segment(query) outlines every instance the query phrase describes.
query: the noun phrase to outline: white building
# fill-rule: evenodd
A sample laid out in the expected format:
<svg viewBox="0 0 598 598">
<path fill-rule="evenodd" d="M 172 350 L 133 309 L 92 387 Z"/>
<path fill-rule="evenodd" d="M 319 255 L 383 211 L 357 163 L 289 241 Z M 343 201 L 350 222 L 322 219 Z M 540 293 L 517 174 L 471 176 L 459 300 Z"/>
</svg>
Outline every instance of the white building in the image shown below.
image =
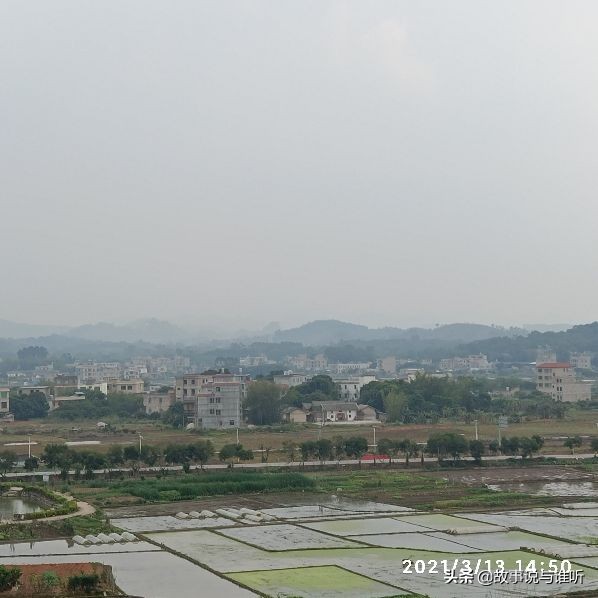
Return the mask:
<svg viewBox="0 0 598 598">
<path fill-rule="evenodd" d="M 537 364 L 536 368 L 537 376 L 537 390 L 549 395 L 555 400 L 563 402 L 575 402 L 591 400 L 591 383 L 579 381 L 577 381 L 571 364 L 563 362 L 549 362 Z"/>
<path fill-rule="evenodd" d="M 119 363 L 115 362 L 109 362 L 99 363 L 90 361 L 85 363 L 79 363 L 75 365 L 79 382 L 80 384 L 84 384 L 92 382 L 99 382 L 113 380 L 117 379 L 121 377 L 121 367 Z"/>
<path fill-rule="evenodd" d="M 466 371 L 486 371 L 492 368 L 488 361 L 487 356 L 483 354 L 479 354 L 477 355 L 470 355 L 466 357 L 455 357 L 442 359 L 439 364 L 439 369 L 442 371 L 457 371 L 461 370 Z"/>
<path fill-rule="evenodd" d="M 308 354 L 302 354 L 289 358 L 288 362 L 293 369 L 307 371 L 321 371 L 326 369 L 328 365 L 328 361 L 324 354 L 318 354 L 311 358 L 306 355 Z"/>
<path fill-rule="evenodd" d="M 338 399 L 344 401 L 353 401 L 357 402 L 359 400 L 361 389 L 367 384 L 376 380 L 376 376 L 358 376 L 354 377 L 350 377 L 345 379 L 335 380 L 338 388 Z"/>
<path fill-rule="evenodd" d="M 298 386 L 304 383 L 309 379 L 307 375 L 301 374 L 297 374 L 289 372 L 281 375 L 273 375 L 273 382 L 278 385 L 283 386 L 290 388 L 291 387 Z"/>
<path fill-rule="evenodd" d="M 570 354 L 570 362 L 573 367 L 577 369 L 583 369 L 590 370 L 592 367 L 592 358 L 591 354 L 587 352 L 579 353 L 574 352 Z"/>
<path fill-rule="evenodd" d="M 177 400 L 183 403 L 186 421 L 195 424 L 196 428 L 212 429 L 221 428 L 239 427 L 242 422 L 242 405 L 245 398 L 249 377 L 243 375 L 203 372 L 205 373 L 190 373 L 176 379 L 175 394 Z"/>
<path fill-rule="evenodd" d="M 341 374 L 352 373 L 357 373 L 366 370 L 370 369 L 371 364 L 368 362 L 362 362 L 360 363 L 356 362 L 354 363 L 333 363 L 329 364 L 329 368 L 330 372 L 337 375 Z"/>
<path fill-rule="evenodd" d="M 10 400 L 9 396 L 10 392 L 10 387 L 0 387 L 0 414 L 7 414 L 10 410 Z"/>
</svg>

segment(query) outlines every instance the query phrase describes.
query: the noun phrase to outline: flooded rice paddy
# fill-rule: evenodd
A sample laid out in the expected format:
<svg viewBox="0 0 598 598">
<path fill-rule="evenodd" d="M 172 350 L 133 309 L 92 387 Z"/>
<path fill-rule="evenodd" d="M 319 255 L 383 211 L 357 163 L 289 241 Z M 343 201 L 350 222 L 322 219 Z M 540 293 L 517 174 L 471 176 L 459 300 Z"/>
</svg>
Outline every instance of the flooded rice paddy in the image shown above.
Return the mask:
<svg viewBox="0 0 598 598">
<path fill-rule="evenodd" d="M 203 519 L 176 517 L 176 504 L 171 515 L 117 518 L 111 520 L 114 525 L 141 536 L 136 542 L 84 546 L 65 540 L 0 545 L 0 564 L 86 562 L 99 562 L 112 566 L 117 584 L 127 593 L 148 598 L 245 597 L 258 595 L 315 598 L 378 598 L 416 593 L 436 598 L 544 595 L 583 590 L 598 590 L 598 504 L 564 504 L 560 507 L 518 510 L 507 512 L 445 514 L 421 512 L 385 504 L 328 497 L 318 504 L 296 503 L 261 509 L 270 520 L 252 520 L 240 516 L 243 507 L 233 501 L 216 516 Z M 408 573 L 403 570 L 403 560 L 439 561 L 464 559 L 504 561 L 506 569 L 515 569 L 519 560 L 524 568 L 533 560 L 537 563 L 570 559 L 573 569 L 583 570 L 584 585 L 539 583 L 529 586 L 503 584 L 487 587 L 475 581 L 470 584 L 446 584 L 443 572 Z"/>
<path fill-rule="evenodd" d="M 488 488 L 497 491 L 512 491 L 525 493 L 538 496 L 551 496 L 574 497 L 586 496 L 591 497 L 598 497 L 598 483 L 591 481 L 555 481 L 551 482 L 533 481 L 526 481 L 524 482 L 504 482 L 497 484 L 488 484 Z"/>
</svg>

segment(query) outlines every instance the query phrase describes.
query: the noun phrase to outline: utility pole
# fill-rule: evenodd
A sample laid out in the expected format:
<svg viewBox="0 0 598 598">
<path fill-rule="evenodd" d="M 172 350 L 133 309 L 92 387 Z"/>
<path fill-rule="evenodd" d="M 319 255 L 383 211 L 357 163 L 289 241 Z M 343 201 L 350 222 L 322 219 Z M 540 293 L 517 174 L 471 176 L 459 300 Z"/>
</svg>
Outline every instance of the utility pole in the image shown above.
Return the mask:
<svg viewBox="0 0 598 598">
<path fill-rule="evenodd" d="M 142 443 L 143 437 L 140 433 L 139 436 L 139 453 L 140 457 L 142 453 Z"/>
<path fill-rule="evenodd" d="M 239 429 L 237 426 L 236 431 L 236 443 L 238 446 L 239 442 Z"/>
<path fill-rule="evenodd" d="M 373 445 L 374 453 L 377 453 L 376 433 L 376 428 L 377 427 L 373 426 Z"/>
<path fill-rule="evenodd" d="M 31 458 L 31 436 L 28 436 L 28 456 L 30 460 Z"/>
<path fill-rule="evenodd" d="M 478 431 L 478 419 L 474 420 L 475 428 L 475 440 L 479 440 Z"/>
</svg>

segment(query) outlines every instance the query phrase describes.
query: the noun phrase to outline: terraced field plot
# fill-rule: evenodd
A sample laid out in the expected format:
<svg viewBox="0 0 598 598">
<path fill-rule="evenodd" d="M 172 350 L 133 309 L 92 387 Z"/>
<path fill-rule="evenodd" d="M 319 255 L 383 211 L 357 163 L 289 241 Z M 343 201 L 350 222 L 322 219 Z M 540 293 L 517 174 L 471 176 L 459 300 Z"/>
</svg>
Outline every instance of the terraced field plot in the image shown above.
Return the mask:
<svg viewBox="0 0 598 598">
<path fill-rule="evenodd" d="M 397 596 L 397 589 L 392 587 L 335 566 L 321 566 L 319 567 L 256 571 L 234 574 L 229 577 L 263 593 L 275 596 L 283 595 L 294 596 L 317 596 L 323 598 L 371 598 Z"/>
<path fill-rule="evenodd" d="M 279 525 L 266 525 L 246 527 L 241 528 L 237 527 L 221 530 L 220 533 L 226 536 L 269 551 L 283 551 L 314 548 L 324 548 L 359 547 L 357 543 L 345 539 L 323 534 L 313 530 L 287 524 Z"/>
<path fill-rule="evenodd" d="M 179 519 L 173 516 L 155 516 L 151 517 L 117 518 L 112 520 L 112 524 L 117 527 L 135 533 L 139 533 L 155 531 L 164 531 L 190 529 L 199 529 L 230 526 L 235 524 L 232 520 L 221 517 L 198 519 Z"/>
<path fill-rule="evenodd" d="M 598 518 L 591 518 L 581 515 L 586 510 L 580 510 L 580 516 L 576 515 L 578 511 L 566 510 L 564 516 L 552 510 L 540 509 L 518 512 L 506 512 L 498 514 L 484 513 L 468 513 L 460 516 L 479 522 L 485 522 L 498 525 L 516 527 L 529 532 L 554 536 L 573 541 L 594 543 L 598 542 Z"/>
<path fill-rule="evenodd" d="M 319 531 L 343 537 L 364 535 L 371 534 L 386 534 L 430 531 L 421 525 L 409 522 L 408 518 L 399 519 L 388 517 L 386 518 L 381 518 L 341 519 L 311 522 L 301 523 L 302 526 Z"/>
</svg>

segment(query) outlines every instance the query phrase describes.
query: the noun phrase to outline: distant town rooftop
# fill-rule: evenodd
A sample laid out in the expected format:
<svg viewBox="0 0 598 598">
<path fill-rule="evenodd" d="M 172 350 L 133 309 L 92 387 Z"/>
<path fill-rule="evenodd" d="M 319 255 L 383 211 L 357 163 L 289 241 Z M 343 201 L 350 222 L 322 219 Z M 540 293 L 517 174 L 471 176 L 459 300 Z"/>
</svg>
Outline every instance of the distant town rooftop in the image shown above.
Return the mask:
<svg viewBox="0 0 598 598">
<path fill-rule="evenodd" d="M 561 368 L 570 368 L 572 364 L 565 362 L 549 362 L 545 363 L 541 363 L 536 365 L 537 368 L 550 368 L 554 369 Z"/>
</svg>

